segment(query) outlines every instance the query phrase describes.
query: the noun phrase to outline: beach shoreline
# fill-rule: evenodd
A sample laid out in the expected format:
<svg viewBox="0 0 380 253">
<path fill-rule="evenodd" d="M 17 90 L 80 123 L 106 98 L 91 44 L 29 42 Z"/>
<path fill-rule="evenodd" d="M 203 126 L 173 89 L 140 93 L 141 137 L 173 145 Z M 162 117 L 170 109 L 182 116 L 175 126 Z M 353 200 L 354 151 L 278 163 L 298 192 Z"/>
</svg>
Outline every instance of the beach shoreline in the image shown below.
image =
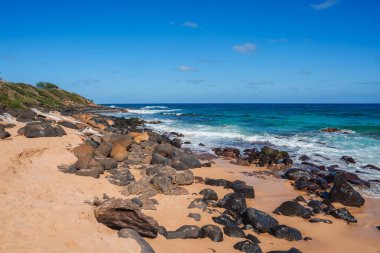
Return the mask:
<svg viewBox="0 0 380 253">
<path fill-rule="evenodd" d="M 8 130 L 12 137 L 1 141 L 0 149 L 2 161 L 0 191 L 0 216 L 7 218 L 0 221 L 0 252 L 109 252 L 139 252 L 139 247 L 132 239 L 118 238 L 117 232 L 96 221 L 93 212 L 94 207 L 84 202 L 90 202 L 95 197 L 101 198 L 104 193 L 111 197 L 128 198 L 120 193 L 124 187 L 110 184 L 106 178 L 109 174 L 107 171 L 97 179 L 62 173 L 57 169 L 57 165 L 74 163 L 76 159 L 72 150 L 83 142 L 82 138 L 76 134 L 76 130 L 64 127 L 67 135 L 60 137 L 38 138 L 27 138 L 17 134 L 17 130 L 26 124 L 17 122 L 15 127 Z M 358 220 L 358 224 L 351 224 L 319 214 L 317 218 L 327 218 L 333 220 L 333 224 L 311 223 L 300 217 L 289 217 L 272 213 L 282 202 L 291 200 L 300 195 L 306 197 L 305 191 L 295 191 L 289 181 L 266 174 L 259 176 L 247 176 L 241 172 L 261 170 L 255 167 L 234 165 L 228 160 L 217 158 L 211 166 L 191 169 L 196 177 L 231 180 L 241 180 L 254 187 L 256 198 L 247 200 L 247 205 L 266 212 L 282 223 L 296 228 L 302 232 L 303 237 L 309 237 L 313 240 L 292 242 L 265 234 L 255 234 L 261 242 L 260 246 L 264 252 L 272 250 L 287 250 L 294 246 L 303 252 L 346 252 L 350 251 L 379 252 L 380 244 L 377 239 L 379 232 L 376 228 L 380 223 L 379 199 L 367 199 L 363 207 L 347 207 Z M 199 225 L 214 224 L 211 218 L 216 215 L 187 208 L 191 201 L 199 196 L 199 191 L 205 188 L 212 188 L 220 198 L 232 191 L 222 188 L 195 182 L 183 187 L 191 194 L 177 196 L 160 194 L 154 197 L 158 201 L 157 210 L 144 210 L 143 212 L 157 220 L 159 224 L 170 230 L 174 230 L 183 225 Z M 146 239 L 156 252 L 225 252 L 233 252 L 233 245 L 243 239 L 224 236 L 224 242 L 213 242 L 207 238 L 190 240 L 182 239 L 167 240 L 162 234 L 154 239 Z M 190 212 L 200 213 L 202 217 L 199 223 L 187 217 Z M 131 173 L 138 179 L 141 170 L 131 168 Z M 333 204 L 340 208 L 341 204 Z"/>
</svg>

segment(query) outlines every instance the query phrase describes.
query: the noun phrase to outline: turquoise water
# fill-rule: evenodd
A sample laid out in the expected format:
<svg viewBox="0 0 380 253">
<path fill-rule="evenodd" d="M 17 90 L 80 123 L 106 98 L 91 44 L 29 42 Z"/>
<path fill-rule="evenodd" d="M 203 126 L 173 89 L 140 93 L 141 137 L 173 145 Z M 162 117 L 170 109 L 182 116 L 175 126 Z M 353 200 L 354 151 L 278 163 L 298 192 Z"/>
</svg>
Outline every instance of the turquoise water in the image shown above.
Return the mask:
<svg viewBox="0 0 380 253">
<path fill-rule="evenodd" d="M 182 132 L 185 136 L 184 141 L 189 140 L 193 144 L 185 145 L 191 148 L 209 151 L 211 147 L 230 146 L 243 149 L 255 147 L 259 148 L 266 144 L 283 149 L 288 150 L 295 162 L 299 162 L 298 157 L 305 154 L 312 158 L 311 162 L 324 165 L 338 164 L 340 168 L 351 172 L 360 171 L 360 176 L 364 179 L 380 179 L 380 172 L 368 169 L 363 169 L 362 166 L 370 164 L 380 167 L 380 104 L 154 104 L 126 104 L 115 106 L 128 108 L 130 112 L 116 115 L 123 117 L 139 117 L 149 121 L 162 120 L 162 124 L 151 124 L 150 127 L 161 132 Z M 328 127 L 334 127 L 345 130 L 351 134 L 333 133 L 323 133 L 319 130 Z M 347 165 L 339 159 L 344 155 L 352 156 L 357 162 L 353 165 Z M 373 183 L 369 195 L 380 196 L 380 185 Z M 203 143 L 207 147 L 200 147 L 198 143 Z"/>
</svg>

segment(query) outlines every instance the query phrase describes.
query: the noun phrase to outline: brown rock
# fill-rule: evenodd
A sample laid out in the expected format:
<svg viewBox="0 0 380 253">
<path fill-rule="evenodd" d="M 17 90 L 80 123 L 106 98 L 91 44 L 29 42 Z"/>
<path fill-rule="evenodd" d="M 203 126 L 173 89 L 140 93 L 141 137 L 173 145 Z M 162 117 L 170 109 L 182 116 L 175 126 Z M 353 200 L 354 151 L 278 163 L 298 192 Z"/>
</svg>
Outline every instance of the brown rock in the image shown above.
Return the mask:
<svg viewBox="0 0 380 253">
<path fill-rule="evenodd" d="M 113 146 L 110 144 L 106 142 L 101 142 L 99 146 L 97 147 L 96 151 L 97 151 L 104 156 L 107 157 L 111 154 L 112 148 Z"/>
<path fill-rule="evenodd" d="M 159 224 L 151 217 L 147 216 L 141 212 L 137 205 L 130 200 L 118 199 L 109 199 L 101 203 L 95 208 L 94 213 L 97 221 L 113 229 L 119 230 L 126 228 L 133 229 L 142 236 L 152 238 L 156 238 L 159 228 Z"/>
<path fill-rule="evenodd" d="M 83 144 L 79 146 L 74 148 L 73 151 L 74 155 L 79 158 L 88 157 L 92 157 L 95 150 L 95 148 L 93 146 L 85 144 Z"/>
<path fill-rule="evenodd" d="M 125 148 L 129 148 L 133 142 L 131 137 L 127 135 L 117 134 L 113 134 L 109 135 L 103 136 L 103 141 L 110 143 L 115 146 L 116 145 L 118 144 L 123 146 Z"/>
<path fill-rule="evenodd" d="M 121 162 L 127 159 L 128 157 L 128 153 L 126 149 L 123 145 L 119 144 L 116 144 L 112 149 L 110 156 L 116 160 L 116 161 Z"/>
<path fill-rule="evenodd" d="M 147 132 L 141 133 L 136 132 L 132 132 L 127 134 L 129 135 L 129 136 L 133 138 L 134 142 L 138 144 L 141 142 L 147 141 L 149 140 L 149 136 Z"/>
</svg>

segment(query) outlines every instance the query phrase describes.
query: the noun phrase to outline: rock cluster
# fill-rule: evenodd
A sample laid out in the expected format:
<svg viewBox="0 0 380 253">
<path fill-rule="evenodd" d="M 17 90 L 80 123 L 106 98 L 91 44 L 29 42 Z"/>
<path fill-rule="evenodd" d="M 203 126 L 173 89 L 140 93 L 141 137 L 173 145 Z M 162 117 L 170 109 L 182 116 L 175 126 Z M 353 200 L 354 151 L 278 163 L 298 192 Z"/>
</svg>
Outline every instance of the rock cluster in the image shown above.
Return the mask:
<svg viewBox="0 0 380 253">
<path fill-rule="evenodd" d="M 253 149 L 245 149 L 242 155 L 239 149 L 233 148 L 218 148 L 212 149 L 216 155 L 228 158 L 235 159 L 232 163 L 239 165 L 248 166 L 254 164 L 258 165 L 256 166 L 267 167 L 278 166 L 282 168 L 287 167 L 292 165 L 293 163 L 292 159 L 290 159 L 289 155 L 286 151 L 282 151 L 272 148 L 268 146 L 264 146 L 260 151 Z"/>
</svg>

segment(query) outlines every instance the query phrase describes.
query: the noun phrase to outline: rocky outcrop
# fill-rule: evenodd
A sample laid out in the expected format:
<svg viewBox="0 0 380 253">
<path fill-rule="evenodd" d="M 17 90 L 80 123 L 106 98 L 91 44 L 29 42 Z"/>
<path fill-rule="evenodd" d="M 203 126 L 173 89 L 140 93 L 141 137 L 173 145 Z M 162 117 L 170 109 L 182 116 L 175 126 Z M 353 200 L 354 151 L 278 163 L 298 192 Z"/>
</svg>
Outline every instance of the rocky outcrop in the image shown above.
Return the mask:
<svg viewBox="0 0 380 253">
<path fill-rule="evenodd" d="M 99 202 L 94 211 L 95 217 L 97 221 L 113 229 L 120 230 L 125 228 L 132 229 L 142 236 L 151 238 L 155 238 L 157 235 L 159 227 L 158 223 L 151 217 L 145 215 L 141 211 L 137 205 L 130 200 L 120 199 L 115 199 L 111 198 L 100 203 Z"/>
<path fill-rule="evenodd" d="M 191 184 L 194 180 L 194 176 L 190 170 L 182 171 L 177 171 L 173 168 L 168 166 L 155 165 L 151 165 L 141 171 L 142 177 L 138 182 L 132 182 L 125 187 L 123 194 L 128 195 L 143 195 L 154 196 L 159 193 L 167 195 L 179 195 L 188 194 L 188 191 L 184 188 L 181 187 L 181 185 Z"/>
<path fill-rule="evenodd" d="M 153 153 L 152 158 L 150 164 L 159 164 L 169 166 L 171 166 L 177 170 L 182 170 L 194 168 L 200 168 L 202 164 L 200 162 L 195 155 L 189 152 L 189 153 L 184 152 L 180 149 L 175 147 L 170 144 L 160 144 L 156 146 L 156 147 Z"/>
</svg>

